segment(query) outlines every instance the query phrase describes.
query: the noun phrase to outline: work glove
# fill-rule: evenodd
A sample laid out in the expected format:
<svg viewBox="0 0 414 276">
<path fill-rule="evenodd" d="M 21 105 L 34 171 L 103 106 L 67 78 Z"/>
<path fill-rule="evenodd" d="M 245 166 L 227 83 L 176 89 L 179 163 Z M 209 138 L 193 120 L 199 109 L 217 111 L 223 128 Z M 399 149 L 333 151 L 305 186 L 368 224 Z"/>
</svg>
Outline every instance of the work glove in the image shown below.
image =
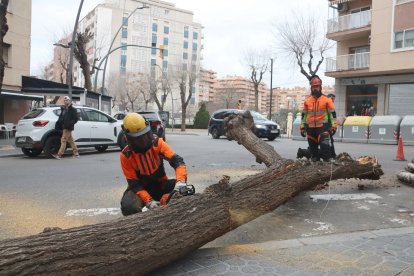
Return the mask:
<svg viewBox="0 0 414 276">
<path fill-rule="evenodd" d="M 305 129 L 301 128 L 300 131 L 300 133 L 302 137 L 306 137 L 306 134 Z"/>
<path fill-rule="evenodd" d="M 150 201 L 146 203 L 146 208 L 150 209 L 148 210 L 154 209 L 160 206 L 160 202 L 154 200 L 150 200 Z"/>
<path fill-rule="evenodd" d="M 176 190 L 182 195 L 191 195 L 195 193 L 195 190 L 193 185 L 190 185 L 180 180 L 176 182 L 175 189 Z"/>
</svg>

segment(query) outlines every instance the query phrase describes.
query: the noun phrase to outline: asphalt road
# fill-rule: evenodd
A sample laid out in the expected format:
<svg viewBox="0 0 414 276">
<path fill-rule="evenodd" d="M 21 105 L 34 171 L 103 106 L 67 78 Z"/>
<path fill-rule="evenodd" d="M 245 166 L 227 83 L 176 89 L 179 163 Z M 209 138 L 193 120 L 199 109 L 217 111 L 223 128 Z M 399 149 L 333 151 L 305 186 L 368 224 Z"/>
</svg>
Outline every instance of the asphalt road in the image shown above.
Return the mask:
<svg viewBox="0 0 414 276">
<path fill-rule="evenodd" d="M 0 239 L 10 238 L 40 233 L 45 227 L 57 227 L 66 228 L 112 220 L 120 218 L 119 201 L 126 186 L 119 163 L 120 150 L 115 148 L 103 153 L 87 150 L 81 150 L 81 158 L 75 159 L 68 155 L 60 161 L 44 156 L 29 158 L 22 155 L 0 158 Z M 364 155 L 376 155 L 386 174 L 384 180 L 364 182 L 365 190 L 361 191 L 357 190 L 355 181 L 343 180 L 331 182 L 326 190 L 304 192 L 276 210 L 245 225 L 208 244 L 207 246 L 220 246 L 229 244 L 250 243 L 326 234 L 414 225 L 414 215 L 413 188 L 398 184 L 394 176 L 395 172 L 403 168 L 407 162 L 393 161 L 397 147 L 393 145 L 383 145 L 336 143 L 336 153 L 345 151 L 356 157 Z M 264 165 L 256 163 L 254 157 L 244 147 L 226 139 L 213 140 L 205 131 L 188 135 L 167 133 L 167 141 L 177 153 L 183 156 L 188 167 L 189 176 L 188 181 L 195 185 L 197 192 L 201 192 L 209 185 L 215 183 L 224 175 L 229 175 L 233 182 L 264 169 Z M 295 158 L 298 147 L 306 148 L 306 142 L 278 139 L 269 143 L 285 158 Z M 338 194 L 343 195 L 360 194 L 361 199 L 315 200 L 309 196 Z M 411 160 L 414 156 L 414 147 L 404 147 L 406 158 Z M 173 177 L 173 172 L 166 163 L 167 174 Z"/>
</svg>

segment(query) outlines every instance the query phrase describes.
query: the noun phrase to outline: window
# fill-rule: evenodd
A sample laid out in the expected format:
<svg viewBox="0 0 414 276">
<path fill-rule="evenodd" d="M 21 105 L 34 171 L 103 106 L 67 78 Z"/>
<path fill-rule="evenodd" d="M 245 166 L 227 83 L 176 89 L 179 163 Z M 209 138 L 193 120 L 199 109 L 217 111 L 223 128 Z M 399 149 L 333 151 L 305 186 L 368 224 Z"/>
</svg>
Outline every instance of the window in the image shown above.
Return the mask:
<svg viewBox="0 0 414 276">
<path fill-rule="evenodd" d="M 152 30 L 153 32 L 157 32 L 158 28 L 158 24 L 157 23 L 153 23 L 152 26 Z"/>
<path fill-rule="evenodd" d="M 122 28 L 122 38 L 127 38 L 128 34 L 127 28 Z"/>
<path fill-rule="evenodd" d="M 163 56 L 166 57 L 168 56 L 168 49 L 164 49 L 163 52 Z"/>
<path fill-rule="evenodd" d="M 163 39 L 163 43 L 164 45 L 168 45 L 169 40 L 168 37 L 164 37 Z"/>
<path fill-rule="evenodd" d="M 164 26 L 164 34 L 169 34 L 169 27 L 168 26 Z"/>
<path fill-rule="evenodd" d="M 12 45 L 5 43 L 3 43 L 3 60 L 5 64 L 6 67 L 9 66 L 9 56 L 10 46 Z"/>
<path fill-rule="evenodd" d="M 186 60 L 188 59 L 188 53 L 184 52 L 183 55 L 183 59 Z"/>
<path fill-rule="evenodd" d="M 110 121 L 109 117 L 102 113 L 97 111 L 88 109 L 84 109 L 85 112 L 87 116 L 87 120 L 89 121 L 102 122 L 108 122 Z"/>
<path fill-rule="evenodd" d="M 161 67 L 166 68 L 168 67 L 168 61 L 164 60 L 162 64 L 164 65 Z"/>
<path fill-rule="evenodd" d="M 156 46 L 157 40 L 157 35 L 156 34 L 152 34 L 152 46 Z"/>
<path fill-rule="evenodd" d="M 156 65 L 156 59 L 151 59 L 151 64 L 152 66 Z"/>
<path fill-rule="evenodd" d="M 122 46 L 121 49 L 121 55 L 126 55 L 127 45 L 126 47 L 127 43 L 123 43 L 122 41 L 121 46 Z"/>
<path fill-rule="evenodd" d="M 198 45 L 196 44 L 198 43 L 194 43 L 192 44 L 193 48 L 192 46 L 193 50 L 197 50 Z"/>
<path fill-rule="evenodd" d="M 188 41 L 184 41 L 183 46 L 184 49 L 188 49 Z"/>
<path fill-rule="evenodd" d="M 185 26 L 184 29 L 184 37 L 187 38 L 188 38 L 189 35 L 188 26 Z"/>
<path fill-rule="evenodd" d="M 193 32 L 193 39 L 196 39 L 194 40 L 198 39 L 198 33 L 197 32 Z"/>
<path fill-rule="evenodd" d="M 120 67 L 122 68 L 126 68 L 126 66 L 127 56 L 125 55 L 121 55 L 121 62 Z"/>
<path fill-rule="evenodd" d="M 197 54 L 192 54 L 192 60 L 195 61 L 197 60 Z"/>
<path fill-rule="evenodd" d="M 414 47 L 414 29 L 408 29 L 410 30 L 405 30 L 400 32 L 396 32 L 394 38 L 394 49 L 397 49 Z"/>
<path fill-rule="evenodd" d="M 151 53 L 152 55 L 156 55 L 157 49 L 155 48 L 151 48 Z"/>
<path fill-rule="evenodd" d="M 128 17 L 125 17 L 125 15 L 122 19 L 122 25 L 124 26 L 128 26 Z"/>
</svg>

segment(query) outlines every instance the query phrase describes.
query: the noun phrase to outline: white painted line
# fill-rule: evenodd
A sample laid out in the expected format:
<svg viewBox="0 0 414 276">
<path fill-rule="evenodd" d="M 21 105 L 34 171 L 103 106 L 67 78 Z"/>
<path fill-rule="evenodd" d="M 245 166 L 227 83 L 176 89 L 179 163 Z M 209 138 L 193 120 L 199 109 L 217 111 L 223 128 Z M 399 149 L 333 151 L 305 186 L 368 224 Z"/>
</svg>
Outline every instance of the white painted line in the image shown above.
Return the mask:
<svg viewBox="0 0 414 276">
<path fill-rule="evenodd" d="M 320 200 L 353 200 L 372 199 L 380 199 L 381 197 L 375 194 L 371 193 L 363 193 L 359 194 L 332 194 L 316 195 L 312 195 L 309 197 L 315 201 Z"/>
<path fill-rule="evenodd" d="M 108 215 L 117 215 L 121 214 L 121 212 L 120 208 L 93 208 L 91 209 L 86 209 L 68 210 L 65 215 L 66 216 L 89 216 Z"/>
</svg>

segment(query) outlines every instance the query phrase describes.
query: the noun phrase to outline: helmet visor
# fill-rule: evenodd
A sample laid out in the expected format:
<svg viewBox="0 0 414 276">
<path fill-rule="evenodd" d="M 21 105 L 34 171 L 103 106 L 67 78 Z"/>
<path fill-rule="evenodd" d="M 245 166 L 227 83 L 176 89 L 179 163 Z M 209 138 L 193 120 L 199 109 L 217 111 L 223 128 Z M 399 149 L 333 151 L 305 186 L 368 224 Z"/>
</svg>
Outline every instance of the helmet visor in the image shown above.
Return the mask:
<svg viewBox="0 0 414 276">
<path fill-rule="evenodd" d="M 139 136 L 134 136 L 126 135 L 128 143 L 134 152 L 143 152 L 149 149 L 152 145 L 152 141 L 151 137 L 152 137 L 150 130 L 149 132 L 143 134 Z"/>
</svg>

